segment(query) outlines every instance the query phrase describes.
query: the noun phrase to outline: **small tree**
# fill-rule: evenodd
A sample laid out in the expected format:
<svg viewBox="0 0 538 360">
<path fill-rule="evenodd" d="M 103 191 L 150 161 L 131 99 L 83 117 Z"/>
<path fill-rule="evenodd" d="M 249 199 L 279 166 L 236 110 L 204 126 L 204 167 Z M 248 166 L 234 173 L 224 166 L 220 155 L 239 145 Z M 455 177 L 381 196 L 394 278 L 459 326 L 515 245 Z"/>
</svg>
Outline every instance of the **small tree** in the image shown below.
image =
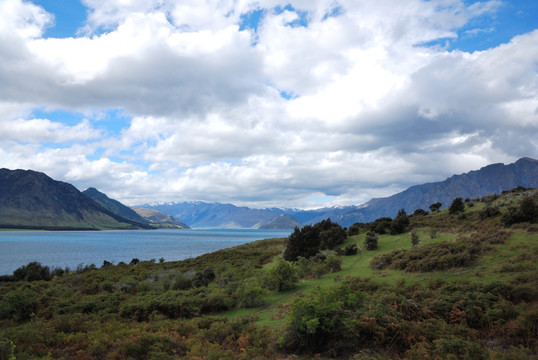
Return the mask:
<svg viewBox="0 0 538 360">
<path fill-rule="evenodd" d="M 404 209 L 400 209 L 402 210 L 399 210 L 397 215 L 391 223 L 390 230 L 390 231 L 392 235 L 399 234 L 403 233 L 409 224 L 409 219 Z"/>
<path fill-rule="evenodd" d="M 418 235 L 414 230 L 411 234 L 411 242 L 413 247 L 414 247 L 420 243 L 420 240 Z"/>
<path fill-rule="evenodd" d="M 465 208 L 464 203 L 461 197 L 458 197 L 454 199 L 449 208 L 449 212 L 450 214 L 454 214 L 463 213 Z"/>
<path fill-rule="evenodd" d="M 442 203 L 438 202 L 431 204 L 429 207 L 432 212 L 435 212 L 439 210 L 442 205 Z"/>
<path fill-rule="evenodd" d="M 420 208 L 419 208 L 414 211 L 413 215 L 418 216 L 424 216 L 428 215 L 428 212 Z"/>
<path fill-rule="evenodd" d="M 294 287 L 298 279 L 296 270 L 293 265 L 289 262 L 284 260 L 280 260 L 274 268 L 273 268 L 266 274 L 265 278 L 267 286 L 272 289 L 275 289 L 279 292 L 289 289 Z"/>
<path fill-rule="evenodd" d="M 366 233 L 366 237 L 364 243 L 367 250 L 376 250 L 378 247 L 378 237 L 375 233 L 371 232 Z"/>
</svg>

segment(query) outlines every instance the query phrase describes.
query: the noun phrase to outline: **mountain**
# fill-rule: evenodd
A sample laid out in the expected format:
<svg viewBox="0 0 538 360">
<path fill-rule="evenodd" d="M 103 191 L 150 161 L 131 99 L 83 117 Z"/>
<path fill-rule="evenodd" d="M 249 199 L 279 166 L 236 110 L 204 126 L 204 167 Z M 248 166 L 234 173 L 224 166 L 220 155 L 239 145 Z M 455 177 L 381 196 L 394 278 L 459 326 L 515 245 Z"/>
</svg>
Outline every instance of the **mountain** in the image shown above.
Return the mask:
<svg viewBox="0 0 538 360">
<path fill-rule="evenodd" d="M 282 214 L 270 222 L 259 227 L 261 229 L 293 229 L 296 227 L 301 228 L 302 224 L 292 217 L 287 215 Z"/>
<path fill-rule="evenodd" d="M 43 173 L 30 170 L 18 170 L 0 169 L 0 228 L 18 228 L 64 230 L 130 229 L 147 228 L 148 226 L 124 218 L 108 210 L 93 200 L 85 196 L 71 184 L 54 180 Z"/>
<path fill-rule="evenodd" d="M 129 220 L 147 225 L 149 224 L 149 221 L 141 216 L 134 210 L 118 201 L 110 198 L 105 194 L 92 187 L 90 187 L 81 193 L 92 199 L 108 210 L 124 218 Z"/>
<path fill-rule="evenodd" d="M 449 206 L 455 197 L 468 198 L 475 198 L 493 194 L 499 194 L 503 191 L 512 189 L 518 186 L 538 188 L 538 160 L 526 157 L 520 159 L 514 163 L 507 165 L 501 163 L 489 165 L 480 169 L 459 175 L 455 175 L 441 182 L 430 183 L 413 186 L 404 191 L 386 198 L 374 198 L 354 210 L 331 219 L 344 226 L 349 226 L 356 222 L 369 222 L 381 217 L 395 217 L 399 209 L 405 209 L 408 214 L 419 208 L 429 211 L 429 205 L 438 202 L 442 202 L 442 208 Z"/>
<path fill-rule="evenodd" d="M 179 221 L 171 216 L 156 210 L 139 207 L 133 207 L 132 209 L 141 217 L 148 221 L 152 226 L 160 228 L 190 229 L 189 226 Z"/>
<path fill-rule="evenodd" d="M 255 228 L 271 222 L 281 215 L 291 216 L 302 224 L 312 224 L 328 218 L 344 226 L 348 227 L 356 222 L 369 222 L 381 217 L 395 217 L 398 211 L 403 208 L 410 214 L 419 208 L 429 210 L 429 205 L 436 202 L 442 202 L 443 208 L 449 206 L 455 197 L 474 198 L 502 192 L 520 186 L 538 188 L 538 160 L 526 157 L 508 165 L 500 164 L 492 164 L 478 170 L 459 175 L 455 175 L 443 181 L 413 186 L 404 191 L 386 198 L 375 198 L 360 206 L 333 207 L 310 210 L 272 208 L 268 209 L 254 209 L 226 204 L 195 202 L 169 203 L 154 205 L 143 205 L 147 208 L 151 208 L 181 219 L 194 227 L 236 227 Z"/>
<path fill-rule="evenodd" d="M 142 205 L 142 207 L 156 210 L 167 214 L 188 224 L 192 227 L 197 228 L 219 227 L 222 228 L 256 228 L 273 220 L 280 214 L 270 210 L 253 209 L 246 207 L 240 207 L 230 204 L 209 203 L 201 202 L 182 202 L 178 203 L 170 203 L 151 205 Z"/>
</svg>

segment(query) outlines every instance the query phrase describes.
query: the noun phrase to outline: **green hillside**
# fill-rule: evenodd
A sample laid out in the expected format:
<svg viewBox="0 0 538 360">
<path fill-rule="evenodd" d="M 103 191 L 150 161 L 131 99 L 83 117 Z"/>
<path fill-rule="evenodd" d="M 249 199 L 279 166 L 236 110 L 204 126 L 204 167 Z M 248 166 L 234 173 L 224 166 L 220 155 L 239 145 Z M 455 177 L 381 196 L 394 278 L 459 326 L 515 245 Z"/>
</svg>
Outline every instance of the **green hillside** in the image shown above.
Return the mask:
<svg viewBox="0 0 538 360">
<path fill-rule="evenodd" d="M 133 261 L 129 264 L 105 264 L 99 269 L 93 266 L 67 272 L 32 263 L 0 279 L 0 352 L 3 359 L 14 353 L 17 359 L 45 358 L 82 359 L 283 359 L 290 358 L 417 359 L 535 359 L 538 355 L 538 224 L 538 191 L 519 188 L 501 195 L 463 201 L 463 212 L 456 207 L 432 213 L 417 211 L 413 215 L 350 226 L 343 243 L 334 239 L 341 231 L 331 221 L 298 230 L 290 238 L 259 241 L 178 262 Z M 310 254 L 291 263 L 281 258 L 291 256 L 292 237 L 298 250 Z M 368 236 L 372 248 L 377 238 L 377 249 L 368 251 L 365 241 Z"/>
</svg>

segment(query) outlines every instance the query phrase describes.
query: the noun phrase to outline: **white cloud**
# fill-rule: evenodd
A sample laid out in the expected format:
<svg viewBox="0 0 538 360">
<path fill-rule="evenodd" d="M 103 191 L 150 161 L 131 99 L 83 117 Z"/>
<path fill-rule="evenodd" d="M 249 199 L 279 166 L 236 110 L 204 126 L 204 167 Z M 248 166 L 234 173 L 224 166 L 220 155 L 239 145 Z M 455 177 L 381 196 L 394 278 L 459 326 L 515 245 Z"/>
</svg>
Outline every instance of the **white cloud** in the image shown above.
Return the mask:
<svg viewBox="0 0 538 360">
<path fill-rule="evenodd" d="M 79 37 L 58 39 L 42 38 L 43 30 L 51 24 L 52 16 L 33 4 L 16 0 L 0 0 L 0 80 L 0 167 L 31 168 L 73 183 L 81 189 L 92 185 L 130 204 L 188 199 L 229 202 L 254 206 L 316 206 L 362 202 L 373 196 L 384 196 L 420 182 L 433 181 L 495 162 L 510 162 L 521 156 L 537 156 L 538 120 L 538 31 L 518 36 L 506 44 L 473 53 L 421 45 L 434 41 L 457 38 L 457 31 L 478 16 L 493 16 L 502 5 L 498 0 L 467 4 L 461 0 L 409 1 L 295 0 L 216 0 L 192 1 L 84 0 L 90 14 Z M 32 114 L 37 108 L 89 114 L 76 124 Z M 256 34 L 253 29 L 240 31 L 241 15 L 264 9 Z M 114 119 L 101 119 L 97 114 L 118 108 L 130 123 L 118 129 Z M 293 96 L 290 101 L 280 96 L 281 91 Z M 305 16 L 306 26 L 293 22 Z"/>
</svg>

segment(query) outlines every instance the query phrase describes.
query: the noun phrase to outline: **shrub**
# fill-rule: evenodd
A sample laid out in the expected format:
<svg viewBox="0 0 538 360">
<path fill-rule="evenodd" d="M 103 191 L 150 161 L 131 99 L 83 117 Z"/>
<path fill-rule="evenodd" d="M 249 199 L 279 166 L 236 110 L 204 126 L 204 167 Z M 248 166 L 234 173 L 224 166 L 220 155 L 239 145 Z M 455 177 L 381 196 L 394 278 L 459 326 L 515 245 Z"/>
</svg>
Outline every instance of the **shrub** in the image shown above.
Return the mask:
<svg viewBox="0 0 538 360">
<path fill-rule="evenodd" d="M 413 247 L 414 247 L 420 243 L 420 241 L 419 237 L 417 233 L 413 231 L 411 234 L 411 242 Z"/>
<path fill-rule="evenodd" d="M 285 337 L 285 344 L 291 349 L 300 352 L 318 353 L 327 350 L 338 342 L 353 336 L 353 328 L 361 325 L 351 318 L 357 316 L 356 311 L 362 303 L 362 294 L 351 290 L 348 283 L 342 283 L 341 285 L 329 288 L 321 288 L 304 297 L 296 299 L 293 304 Z"/>
<path fill-rule="evenodd" d="M 414 211 L 413 215 L 418 216 L 424 216 L 428 215 L 428 212 L 420 208 Z"/>
<path fill-rule="evenodd" d="M 12 318 L 17 321 L 25 321 L 30 319 L 37 311 L 39 303 L 38 300 L 38 294 L 34 291 L 26 287 L 24 290 L 12 290 L 5 295 L 1 304 L 0 317 L 6 319 Z"/>
<path fill-rule="evenodd" d="M 352 225 L 351 225 L 348 230 L 348 234 L 349 236 L 358 235 L 360 232 L 360 228 L 358 224 L 356 223 Z"/>
<path fill-rule="evenodd" d="M 431 204 L 429 207 L 432 212 L 435 212 L 439 210 L 442 205 L 442 203 L 438 202 Z"/>
<path fill-rule="evenodd" d="M 290 262 L 284 260 L 280 260 L 275 267 L 268 271 L 265 275 L 265 283 L 267 287 L 271 289 L 275 289 L 279 292 L 289 289 L 294 287 L 298 279 L 296 270 Z"/>
<path fill-rule="evenodd" d="M 51 280 L 52 276 L 51 275 L 50 268 L 47 266 L 43 266 L 38 262 L 31 262 L 26 265 L 20 267 L 14 271 L 13 275 L 16 280 L 28 281 Z"/>
<path fill-rule="evenodd" d="M 349 244 L 344 248 L 344 252 L 343 252 L 345 256 L 349 256 L 356 255 L 358 251 L 357 246 L 356 244 Z"/>
<path fill-rule="evenodd" d="M 375 269 L 389 268 L 411 272 L 427 272 L 450 269 L 451 268 L 468 266 L 473 263 L 480 253 L 480 248 L 477 241 L 460 240 L 455 242 L 444 242 L 426 245 L 408 250 L 395 250 L 389 253 L 378 256 L 372 259 L 370 266 Z"/>
<path fill-rule="evenodd" d="M 517 209 L 512 207 L 503 215 L 502 219 L 503 223 L 507 226 L 518 223 L 525 222 L 534 222 L 538 217 L 538 207 L 532 198 L 528 197 L 522 199 L 519 206 Z"/>
<path fill-rule="evenodd" d="M 15 345 L 11 340 L 3 338 L 0 338 L 0 359 L 3 360 L 14 360 L 16 359 L 14 355 Z"/>
<path fill-rule="evenodd" d="M 364 243 L 367 250 L 376 250 L 378 247 L 378 237 L 375 233 L 371 232 L 370 232 L 366 234 L 366 235 Z"/>
<path fill-rule="evenodd" d="M 500 214 L 498 207 L 489 205 L 487 205 L 479 214 L 481 220 L 483 220 L 487 218 L 496 216 Z"/>
<path fill-rule="evenodd" d="M 341 258 L 335 255 L 331 255 L 327 257 L 326 261 L 327 269 L 328 269 L 330 273 L 336 272 L 341 270 L 341 262 L 342 262 Z"/>
</svg>

